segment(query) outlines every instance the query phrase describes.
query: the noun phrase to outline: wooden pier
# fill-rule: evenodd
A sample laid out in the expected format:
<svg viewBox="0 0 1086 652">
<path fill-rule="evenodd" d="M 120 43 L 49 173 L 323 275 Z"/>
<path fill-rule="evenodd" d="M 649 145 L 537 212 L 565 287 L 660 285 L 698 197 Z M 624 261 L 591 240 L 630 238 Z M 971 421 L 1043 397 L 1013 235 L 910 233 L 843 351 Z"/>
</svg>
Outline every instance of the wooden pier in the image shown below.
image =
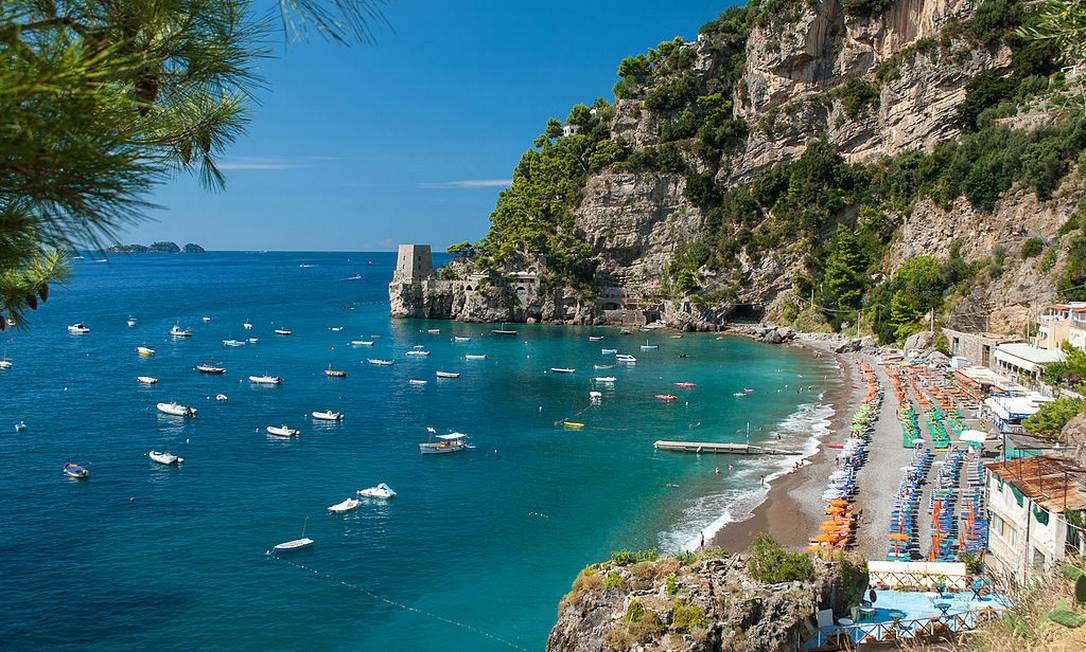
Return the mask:
<svg viewBox="0 0 1086 652">
<path fill-rule="evenodd" d="M 758 455 L 799 455 L 799 452 L 768 448 L 746 444 L 731 443 L 659 440 L 653 443 L 656 450 L 717 454 Z"/>
</svg>

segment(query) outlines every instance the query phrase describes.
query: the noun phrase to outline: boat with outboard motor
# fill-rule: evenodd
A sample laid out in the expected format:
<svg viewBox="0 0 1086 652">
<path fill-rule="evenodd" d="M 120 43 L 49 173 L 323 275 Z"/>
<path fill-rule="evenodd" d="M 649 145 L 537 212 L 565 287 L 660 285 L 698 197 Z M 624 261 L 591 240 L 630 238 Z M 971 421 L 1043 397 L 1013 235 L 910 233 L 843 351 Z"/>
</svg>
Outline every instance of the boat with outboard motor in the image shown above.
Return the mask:
<svg viewBox="0 0 1086 652">
<path fill-rule="evenodd" d="M 266 375 L 251 375 L 248 377 L 251 383 L 255 384 L 276 385 L 281 384 L 283 381 L 282 377 Z"/>
<path fill-rule="evenodd" d="M 154 451 L 153 450 L 148 452 L 148 457 L 153 461 L 160 464 L 168 466 L 177 465 L 181 464 L 184 460 L 180 457 L 167 452 Z"/>
<path fill-rule="evenodd" d="M 300 435 L 300 431 L 291 428 L 285 425 L 278 426 L 270 426 L 266 427 L 266 431 L 270 435 L 278 437 L 287 438 L 295 437 Z"/>
<path fill-rule="evenodd" d="M 444 435 L 434 435 L 439 441 L 430 441 L 419 444 L 420 454 L 445 454 L 463 451 L 469 447 L 464 440 L 467 435 L 455 432 Z"/>
<path fill-rule="evenodd" d="M 359 496 L 369 498 L 384 499 L 386 500 L 394 497 L 398 494 L 393 490 L 387 484 L 382 482 L 373 487 L 359 490 L 355 493 Z"/>
<path fill-rule="evenodd" d="M 175 402 L 161 402 L 156 405 L 157 410 L 162 413 L 172 416 L 193 417 L 197 416 L 197 409 L 182 405 Z"/>
<path fill-rule="evenodd" d="M 341 421 L 343 418 L 343 414 L 339 412 L 330 411 L 330 410 L 328 411 L 315 411 L 311 412 L 311 415 L 314 419 L 324 421 Z"/>
<path fill-rule="evenodd" d="M 64 475 L 73 479 L 85 479 L 89 477 L 89 470 L 80 465 L 72 463 L 66 463 L 63 468 Z"/>
</svg>

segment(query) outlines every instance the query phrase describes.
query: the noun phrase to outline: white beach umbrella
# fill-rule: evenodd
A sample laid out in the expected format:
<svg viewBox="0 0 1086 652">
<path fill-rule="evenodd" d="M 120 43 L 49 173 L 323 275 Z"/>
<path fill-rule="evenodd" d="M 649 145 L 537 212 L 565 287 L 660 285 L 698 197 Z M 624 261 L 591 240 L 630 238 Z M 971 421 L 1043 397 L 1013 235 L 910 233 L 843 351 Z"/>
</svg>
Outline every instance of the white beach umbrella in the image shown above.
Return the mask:
<svg viewBox="0 0 1086 652">
<path fill-rule="evenodd" d="M 973 429 L 967 429 L 960 434 L 959 439 L 963 441 L 980 444 L 986 441 L 989 436 L 987 432 Z"/>
</svg>

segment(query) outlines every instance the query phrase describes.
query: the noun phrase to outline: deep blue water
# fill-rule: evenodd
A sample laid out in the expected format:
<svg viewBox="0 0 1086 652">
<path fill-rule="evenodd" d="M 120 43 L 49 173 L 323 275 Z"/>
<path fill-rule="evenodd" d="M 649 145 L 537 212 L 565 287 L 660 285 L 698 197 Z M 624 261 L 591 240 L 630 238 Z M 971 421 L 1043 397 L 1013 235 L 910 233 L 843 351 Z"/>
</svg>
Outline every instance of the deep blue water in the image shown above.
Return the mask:
<svg viewBox="0 0 1086 652">
<path fill-rule="evenodd" d="M 78 261 L 70 286 L 56 289 L 25 332 L 0 335 L 0 347 L 15 364 L 0 380 L 0 648 L 191 649 L 443 650 L 542 649 L 561 597 L 580 568 L 618 548 L 681 547 L 696 539 L 699 530 L 747 512 L 759 498 L 758 478 L 793 460 L 655 453 L 654 439 L 742 440 L 749 421 L 754 443 L 782 435 L 782 447 L 803 448 L 825 411 L 816 407 L 827 367 L 794 350 L 702 334 L 672 340 L 669 330 L 619 337 L 617 329 L 516 325 L 517 338 L 493 337 L 491 326 L 389 319 L 386 288 L 395 259 L 391 253 L 210 253 L 202 255 L 114 255 L 108 264 Z M 451 456 L 420 456 L 417 447 L 429 426 L 468 433 L 477 448 Z M 328 515 L 325 508 L 383 480 L 400 492 L 388 505 L 366 505 L 345 517 Z M 315 549 L 286 561 L 264 556 L 273 544 L 298 537 L 306 518 Z M 157 414 L 154 403 L 171 399 L 199 408 L 199 416 L 188 421 Z M 599 350 L 614 347 L 638 357 L 637 365 L 593 372 L 592 364 L 610 362 Z M 593 374 L 619 377 L 598 407 L 587 400 Z M 150 449 L 171 451 L 186 458 L 182 469 L 156 467 L 145 456 Z M 340 410 L 347 416 L 340 425 L 317 425 L 307 415 L 318 408 Z M 295 441 L 271 440 L 263 429 L 284 422 L 303 431 Z M 88 465 L 90 480 L 66 481 L 60 469 L 67 460 Z M 286 378 L 280 387 L 253 387 L 245 377 L 266 372 Z M 225 376 L 200 376 L 192 367 L 207 360 L 228 367 Z M 171 341 L 166 334 L 175 321 L 194 330 L 192 339 Z M 587 425 L 581 432 L 556 428 L 553 422 L 568 416 Z M 330 363 L 349 372 L 347 379 L 328 379 L 321 371 Z M 256 344 L 227 349 L 221 339 L 259 337 Z M 93 333 L 71 337 L 64 326 L 83 320 Z M 361 364 L 367 356 L 396 359 L 391 368 Z M 374 349 L 350 347 L 348 341 L 378 335 Z M 437 368 L 463 372 L 460 380 L 436 381 Z M 425 359 L 404 356 L 417 343 L 433 353 Z M 137 374 L 160 378 L 153 388 L 136 384 Z M 577 367 L 574 376 L 546 372 L 552 366 Z M 136 356 L 139 344 L 158 350 L 152 359 Z M 670 405 L 652 398 L 662 392 L 681 396 Z M 691 391 L 672 388 L 675 380 L 698 383 Z M 463 361 L 464 353 L 486 353 L 486 361 Z M 715 477 L 712 468 L 730 462 L 734 469 Z M 290 338 L 271 333 L 279 325 L 294 330 Z M 410 377 L 430 380 L 425 387 L 408 386 Z M 452 343 L 453 334 L 474 337 L 470 343 Z M 732 395 L 747 386 L 756 392 L 741 399 Z M 588 342 L 588 334 L 606 334 L 604 342 Z M 660 350 L 639 351 L 646 339 Z"/>
</svg>

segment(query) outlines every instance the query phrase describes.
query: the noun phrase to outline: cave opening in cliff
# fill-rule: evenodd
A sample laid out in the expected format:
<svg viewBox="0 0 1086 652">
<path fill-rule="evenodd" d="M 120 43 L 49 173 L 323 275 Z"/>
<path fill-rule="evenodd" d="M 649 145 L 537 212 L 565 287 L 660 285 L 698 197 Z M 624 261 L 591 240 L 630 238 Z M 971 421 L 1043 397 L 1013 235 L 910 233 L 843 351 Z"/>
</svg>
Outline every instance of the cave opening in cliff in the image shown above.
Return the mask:
<svg viewBox="0 0 1086 652">
<path fill-rule="evenodd" d="M 764 314 L 764 310 L 763 306 L 756 304 L 744 304 L 733 306 L 727 313 L 726 317 L 727 321 L 759 323 L 763 320 Z"/>
</svg>

